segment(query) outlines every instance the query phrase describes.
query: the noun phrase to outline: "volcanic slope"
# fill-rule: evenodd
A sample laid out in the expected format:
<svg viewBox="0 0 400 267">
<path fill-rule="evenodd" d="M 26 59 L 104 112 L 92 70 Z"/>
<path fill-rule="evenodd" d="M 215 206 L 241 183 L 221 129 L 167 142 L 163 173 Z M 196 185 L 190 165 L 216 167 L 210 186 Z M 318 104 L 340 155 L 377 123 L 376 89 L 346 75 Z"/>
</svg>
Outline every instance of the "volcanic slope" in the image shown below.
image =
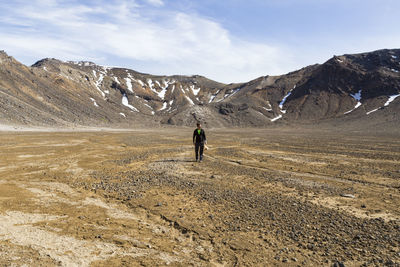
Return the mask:
<svg viewBox="0 0 400 267">
<path fill-rule="evenodd" d="M 376 126 L 384 127 L 388 125 L 396 128 L 400 119 L 398 115 L 400 107 L 400 49 L 391 49 L 351 55 L 335 56 L 323 64 L 317 64 L 280 76 L 264 76 L 248 82 L 228 85 L 216 82 L 201 76 L 159 76 L 140 73 L 129 69 L 105 67 L 89 62 L 65 62 L 54 59 L 44 59 L 29 67 L 25 66 L 3 52 L 0 53 L 0 106 L 1 122 L 5 124 L 81 126 L 148 127 L 162 124 L 181 125 L 192 125 L 197 121 L 203 121 L 206 125 L 216 127 L 237 126 L 241 127 L 254 126 L 271 126 L 277 124 L 316 124 L 321 123 L 338 124 L 344 127 L 351 125 L 355 127 Z"/>
</svg>

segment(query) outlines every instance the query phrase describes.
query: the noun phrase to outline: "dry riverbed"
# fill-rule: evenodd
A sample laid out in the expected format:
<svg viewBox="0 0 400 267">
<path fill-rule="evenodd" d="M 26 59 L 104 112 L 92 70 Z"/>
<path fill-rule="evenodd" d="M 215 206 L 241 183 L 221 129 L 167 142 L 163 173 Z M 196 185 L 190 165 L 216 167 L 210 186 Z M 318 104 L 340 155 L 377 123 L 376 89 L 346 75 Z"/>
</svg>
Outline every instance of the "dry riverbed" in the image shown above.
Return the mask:
<svg viewBox="0 0 400 267">
<path fill-rule="evenodd" d="M 400 136 L 378 136 L 305 130 L 289 130 L 278 129 L 206 130 L 210 149 L 205 152 L 205 160 L 201 163 L 193 162 L 192 129 L 181 128 L 112 132 L 105 131 L 79 132 L 0 132 L 0 266 L 7 266 L 176 266 L 330 266 L 341 263 L 347 266 L 400 266 Z"/>
</svg>

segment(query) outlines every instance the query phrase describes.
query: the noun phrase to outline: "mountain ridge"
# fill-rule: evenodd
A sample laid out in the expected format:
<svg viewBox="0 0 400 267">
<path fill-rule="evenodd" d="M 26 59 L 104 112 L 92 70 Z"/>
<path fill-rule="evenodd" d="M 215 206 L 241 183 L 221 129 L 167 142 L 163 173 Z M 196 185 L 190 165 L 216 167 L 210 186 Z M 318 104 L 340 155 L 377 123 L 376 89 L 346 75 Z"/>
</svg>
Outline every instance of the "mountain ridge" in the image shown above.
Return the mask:
<svg viewBox="0 0 400 267">
<path fill-rule="evenodd" d="M 89 61 L 63 61 L 52 58 L 45 58 L 28 67 L 20 63 L 0 50 L 0 123 L 7 124 L 43 126 L 78 126 L 151 127 L 165 124 L 183 126 L 193 125 L 197 121 L 201 121 L 208 127 L 270 127 L 277 124 L 317 124 L 321 122 L 334 120 L 346 124 L 349 120 L 363 124 L 375 124 L 382 121 L 397 122 L 400 105 L 400 49 L 385 49 L 372 52 L 334 56 L 323 64 L 315 64 L 278 76 L 263 76 L 244 83 L 223 84 L 199 75 L 186 76 L 182 75 L 169 76 L 148 74 L 121 67 L 104 67 Z"/>
</svg>

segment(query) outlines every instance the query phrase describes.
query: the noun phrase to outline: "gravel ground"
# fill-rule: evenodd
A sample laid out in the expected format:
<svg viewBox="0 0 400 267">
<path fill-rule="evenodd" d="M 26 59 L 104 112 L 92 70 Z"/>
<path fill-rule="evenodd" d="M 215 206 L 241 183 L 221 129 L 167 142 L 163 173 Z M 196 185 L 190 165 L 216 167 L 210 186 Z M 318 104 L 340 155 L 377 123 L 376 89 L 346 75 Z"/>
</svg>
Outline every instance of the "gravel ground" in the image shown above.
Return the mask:
<svg viewBox="0 0 400 267">
<path fill-rule="evenodd" d="M 59 165 L 55 167 L 55 161 L 47 158 L 41 160 L 42 167 L 34 179 L 66 183 L 83 194 L 99 197 L 107 202 L 122 206 L 133 212 L 141 210 L 167 228 L 177 232 L 174 236 L 167 235 L 162 239 L 149 233 L 141 233 L 155 247 L 161 249 L 167 242 L 184 242 L 179 238 L 189 238 L 184 243 L 191 249 L 187 261 L 181 261 L 182 265 L 221 266 L 399 266 L 400 262 L 400 192 L 400 173 L 398 167 L 400 160 L 400 143 L 398 137 L 382 136 L 365 136 L 361 138 L 352 135 L 301 131 L 293 132 L 274 130 L 252 130 L 250 135 L 247 130 L 224 131 L 220 130 L 208 131 L 209 148 L 202 163 L 193 162 L 193 148 L 190 144 L 190 129 L 173 131 L 163 130 L 162 134 L 154 131 L 130 133 L 64 133 L 51 138 L 71 144 L 73 140 L 84 140 L 84 143 L 61 147 L 49 146 L 45 151 L 60 159 Z M 31 133 L 25 140 L 27 146 L 35 142 L 43 142 L 43 138 Z M 163 264 L 157 261 L 141 258 L 140 263 L 147 266 Z M 139 263 L 139 258 L 123 257 L 124 262 L 129 264 Z M 34 171 L 31 160 L 26 159 L 25 173 Z M 10 143 L 18 141 L 8 136 L 2 137 Z M 21 156 L 21 149 L 17 150 L 13 155 Z M 121 262 L 114 258 L 116 264 Z"/>
</svg>

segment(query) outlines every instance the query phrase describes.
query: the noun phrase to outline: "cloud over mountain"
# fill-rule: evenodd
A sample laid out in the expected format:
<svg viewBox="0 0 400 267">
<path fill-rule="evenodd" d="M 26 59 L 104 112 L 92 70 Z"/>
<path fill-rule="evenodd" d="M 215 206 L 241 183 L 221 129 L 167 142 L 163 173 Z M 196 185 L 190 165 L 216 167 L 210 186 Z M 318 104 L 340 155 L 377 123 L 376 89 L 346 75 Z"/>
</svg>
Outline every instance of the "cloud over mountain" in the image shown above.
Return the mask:
<svg viewBox="0 0 400 267">
<path fill-rule="evenodd" d="M 36 0 L 27 5 L 19 1 L 1 4 L 1 21 L 0 46 L 14 55 L 26 55 L 20 58 L 23 63 L 33 63 L 34 59 L 52 56 L 63 59 L 84 60 L 92 60 L 107 65 L 120 65 L 119 60 L 130 60 L 129 66 L 147 72 L 155 72 L 167 74 L 201 74 L 222 81 L 244 81 L 266 73 L 277 74 L 283 72 L 282 61 L 284 52 L 282 48 L 264 43 L 250 42 L 233 35 L 218 22 L 195 13 L 191 14 L 165 8 L 159 9 L 153 6 L 163 6 L 163 1 L 153 0 L 144 2 L 124 1 L 103 1 L 96 6 L 89 2 L 66 2 L 58 0 L 45 1 Z M 285 62 L 289 57 L 286 53 Z"/>
</svg>

